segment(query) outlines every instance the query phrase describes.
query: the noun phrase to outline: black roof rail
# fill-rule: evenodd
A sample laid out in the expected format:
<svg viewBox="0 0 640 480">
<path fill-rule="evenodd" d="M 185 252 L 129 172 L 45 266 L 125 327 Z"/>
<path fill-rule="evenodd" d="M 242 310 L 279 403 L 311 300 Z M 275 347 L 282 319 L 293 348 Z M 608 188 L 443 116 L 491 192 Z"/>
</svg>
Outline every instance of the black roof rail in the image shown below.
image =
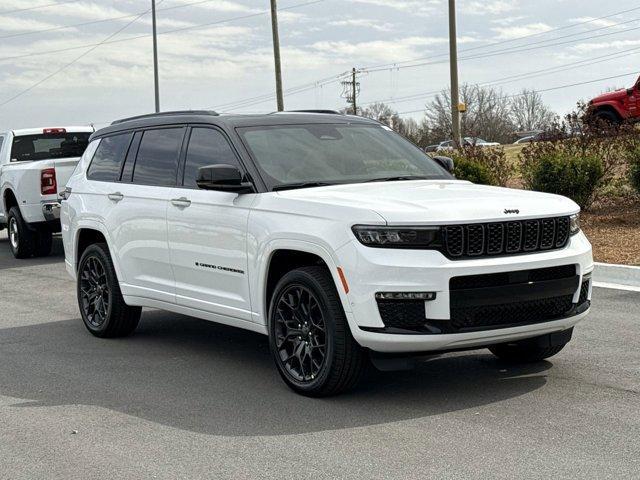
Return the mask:
<svg viewBox="0 0 640 480">
<path fill-rule="evenodd" d="M 184 110 L 180 111 L 170 111 L 155 113 L 146 114 L 120 119 L 116 120 L 111 123 L 111 125 L 115 125 L 129 121 L 158 117 L 168 116 L 191 115 L 207 115 L 216 116 L 220 115 L 216 112 L 211 110 Z"/>
<path fill-rule="evenodd" d="M 343 115 L 343 113 L 339 112 L 340 111 L 325 109 L 302 109 L 300 110 L 290 110 L 282 112 L 274 112 L 277 113 L 307 113 L 328 114 L 332 114 Z"/>
</svg>

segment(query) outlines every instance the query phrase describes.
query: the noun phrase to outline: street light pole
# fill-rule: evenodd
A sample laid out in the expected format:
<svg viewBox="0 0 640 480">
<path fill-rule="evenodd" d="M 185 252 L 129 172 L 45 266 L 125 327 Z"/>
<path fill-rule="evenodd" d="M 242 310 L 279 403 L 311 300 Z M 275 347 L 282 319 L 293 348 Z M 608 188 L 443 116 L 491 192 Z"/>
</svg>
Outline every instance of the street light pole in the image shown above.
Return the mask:
<svg viewBox="0 0 640 480">
<path fill-rule="evenodd" d="M 452 126 L 453 140 L 456 148 L 460 148 L 462 144 L 460 128 L 459 93 L 458 79 L 457 44 L 456 21 L 456 15 L 455 0 L 449 0 L 449 30 L 450 62 L 451 92 L 451 104 Z"/>
<path fill-rule="evenodd" d="M 157 37 L 156 22 L 156 4 L 155 0 L 151 0 L 152 4 L 152 21 L 153 43 L 153 52 L 154 74 L 155 107 L 155 111 L 156 113 L 160 112 L 159 82 L 158 65 Z"/>
<path fill-rule="evenodd" d="M 272 26 L 273 46 L 275 66 L 276 91 L 277 103 L 277 111 L 284 111 L 284 105 L 282 85 L 280 50 L 277 14 L 277 7 L 276 0 L 271 0 L 271 18 Z"/>
</svg>

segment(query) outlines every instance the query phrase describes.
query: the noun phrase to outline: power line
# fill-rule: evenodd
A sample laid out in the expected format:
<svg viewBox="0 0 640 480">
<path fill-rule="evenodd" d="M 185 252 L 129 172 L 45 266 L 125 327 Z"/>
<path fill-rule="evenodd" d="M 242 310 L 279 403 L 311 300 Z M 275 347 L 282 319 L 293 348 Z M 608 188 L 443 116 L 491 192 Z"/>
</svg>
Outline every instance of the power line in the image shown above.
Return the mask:
<svg viewBox="0 0 640 480">
<path fill-rule="evenodd" d="M 0 15 L 3 15 L 17 13 L 39 9 L 71 3 L 75 3 L 80 0 L 68 0 L 64 1 L 58 2 L 42 5 L 18 9 L 5 11 L 0 11 Z"/>
<path fill-rule="evenodd" d="M 517 53 L 571 43 L 584 40 L 612 35 L 640 29 L 640 27 L 636 27 L 619 31 L 593 36 L 584 39 L 582 38 L 569 41 L 557 42 L 557 40 L 564 38 L 568 38 L 572 36 L 589 34 L 595 31 L 601 30 L 606 27 L 598 27 L 598 28 L 566 36 L 545 40 L 541 42 L 534 42 L 529 45 L 535 45 L 546 42 L 556 42 L 551 44 L 532 47 L 525 44 L 515 47 L 486 53 L 482 54 L 462 57 L 458 60 L 468 60 L 496 56 L 513 53 Z M 255 105 L 261 103 L 272 100 L 274 96 L 270 96 L 263 99 L 256 98 L 256 101 L 250 101 L 244 105 L 240 105 L 233 103 L 227 106 L 227 108 L 238 108 Z M 395 67 L 394 69 L 410 68 L 420 66 L 447 63 L 448 59 L 440 61 Z M 627 10 L 613 14 L 601 17 L 580 23 L 581 24 L 592 22 L 600 19 L 607 18 L 618 14 L 640 9 L 640 7 Z M 379 71 L 388 70 L 388 68 L 383 68 L 371 70 L 370 68 L 361 68 L 359 72 L 373 73 Z M 608 26 L 608 28 L 639 21 L 640 19 L 634 19 Z M 294 93 L 300 93 L 314 88 L 314 85 L 308 88 Z M 476 50 L 480 48 L 485 48 L 488 46 L 483 46 L 465 50 L 463 51 Z M 556 30 L 561 30 L 569 27 L 560 27 Z M 431 95 L 440 91 L 429 92 Z M 534 36 L 535 35 L 528 35 L 522 38 Z M 435 58 L 442 55 L 438 55 L 430 58 Z M 609 55 L 605 57 L 614 58 Z M 584 60 L 576 63 L 580 63 L 587 60 Z M 595 58 L 604 58 L 604 56 Z M 237 103 L 243 103 L 241 100 Z M 635 48 L 628 51 L 636 50 Z M 580 24 L 572 24 L 575 26 Z M 549 33 L 547 32 L 539 32 L 542 33 Z"/>
<path fill-rule="evenodd" d="M 530 47 L 527 44 L 515 47 L 474 55 L 460 57 L 458 61 L 487 58 L 515 53 L 521 53 L 555 46 L 564 45 L 581 41 L 588 40 L 635 31 L 640 29 L 640 26 L 627 29 L 590 36 L 586 38 L 582 38 L 552 43 Z M 424 62 L 407 65 L 402 65 L 389 68 L 378 68 L 374 69 L 364 68 L 360 70 L 369 73 L 373 73 L 392 69 L 395 70 L 447 63 L 448 59 L 436 61 Z M 588 31 L 580 33 L 582 34 L 592 33 Z M 439 55 L 428 58 L 436 58 L 443 55 Z M 640 19 L 635 19 L 631 21 L 639 21 Z M 553 41 L 557 39 L 550 39 L 549 41 Z M 535 45 L 536 43 L 531 44 Z"/>
<path fill-rule="evenodd" d="M 514 42 L 528 38 L 544 35 L 558 31 L 560 31 L 605 19 L 633 11 L 640 10 L 640 6 L 603 16 L 564 26 L 557 27 L 543 32 L 537 32 L 514 38 L 499 41 L 488 44 L 464 49 L 459 51 L 459 53 L 464 53 L 477 50 Z M 448 52 L 431 56 L 416 58 L 397 62 L 375 65 L 362 68 L 364 69 L 373 69 L 383 67 L 393 67 L 417 61 L 448 56 Z M 572 35 L 577 35 L 592 32 L 604 28 L 610 28 L 619 24 L 615 24 L 605 27 L 599 27 L 594 30 L 588 30 L 583 32 L 579 32 Z M 637 21 L 638 19 L 620 23 L 621 24 Z M 566 37 L 558 37 L 554 39 L 548 41 L 555 40 Z"/>
<path fill-rule="evenodd" d="M 78 56 L 55 71 L 49 74 L 29 87 L 23 90 L 4 101 L 0 105 L 2 107 L 39 86 L 75 63 L 99 47 L 99 46 L 104 44 L 124 30 L 140 18 L 151 11 L 150 9 L 142 13 L 107 37 L 101 42 L 93 46 Z M 160 0 L 161 3 L 164 0 Z"/>
<path fill-rule="evenodd" d="M 135 17 L 140 13 L 136 13 L 132 14 L 129 14 L 97 20 L 88 21 L 70 25 L 51 27 L 38 30 L 24 31 L 1 36 L 0 39 L 17 37 L 63 30 L 97 24 L 126 19 Z M 158 12 L 173 10 L 188 7 L 195 6 L 206 3 L 209 3 L 216 0 L 202 0 L 191 3 L 178 5 L 157 9 Z"/>
<path fill-rule="evenodd" d="M 518 74 L 494 80 L 478 83 L 481 86 L 493 86 L 511 83 L 516 80 L 522 80 L 548 74 L 558 73 L 580 67 L 589 66 L 607 61 L 614 60 L 621 58 L 632 52 L 640 51 L 640 47 L 635 47 L 630 49 L 624 50 L 612 55 L 608 54 L 588 59 L 584 59 L 578 61 L 547 68 Z M 370 102 L 365 105 L 369 106 L 377 102 L 386 103 L 402 103 L 408 101 L 417 100 L 423 98 L 431 97 L 441 92 L 443 90 L 435 90 L 433 91 L 423 92 L 400 97 L 394 97 Z"/>
<path fill-rule="evenodd" d="M 634 71 L 618 75 L 603 77 L 586 81 L 578 82 L 551 87 L 543 89 L 535 90 L 529 92 L 542 93 L 552 91 L 589 84 L 595 83 L 606 80 L 610 80 L 625 77 L 632 75 L 638 75 L 640 72 Z M 423 109 L 397 112 L 398 115 L 408 114 L 413 113 L 424 112 L 426 108 L 421 108 Z M 508 95 L 504 98 L 514 98 L 525 95 L 525 93 L 520 93 L 516 94 Z"/>
<path fill-rule="evenodd" d="M 112 44 L 131 41 L 150 37 L 151 33 L 139 35 L 111 41 L 91 44 L 87 44 L 53 50 L 33 52 L 24 54 L 6 57 L 0 57 L 0 61 L 6 61 L 44 55 L 51 53 L 58 53 L 86 48 L 87 47 L 98 46 L 106 44 Z M 188 26 L 160 32 L 157 35 L 163 35 L 204 28 L 234 21 L 247 19 L 270 14 L 270 10 L 263 11 L 245 15 L 212 22 Z M 324 2 L 325 0 L 313 0 L 280 8 L 279 11 L 286 11 Z"/>
</svg>

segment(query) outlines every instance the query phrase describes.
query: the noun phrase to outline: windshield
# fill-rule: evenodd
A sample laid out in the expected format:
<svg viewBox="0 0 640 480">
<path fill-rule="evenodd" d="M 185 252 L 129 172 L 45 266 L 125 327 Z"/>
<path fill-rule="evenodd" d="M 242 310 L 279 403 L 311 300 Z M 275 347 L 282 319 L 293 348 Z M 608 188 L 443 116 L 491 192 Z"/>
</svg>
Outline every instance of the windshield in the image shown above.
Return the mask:
<svg viewBox="0 0 640 480">
<path fill-rule="evenodd" d="M 390 179 L 447 179 L 452 177 L 431 158 L 405 139 L 383 126 L 358 124 L 308 124 L 302 125 L 264 126 L 238 129 L 270 189 L 297 184 L 329 184 L 352 183 Z"/>
<path fill-rule="evenodd" d="M 82 156 L 88 144 L 88 140 L 91 134 L 90 132 L 80 132 L 76 133 L 68 132 L 63 133 L 53 133 L 18 136 L 14 137 L 10 157 L 12 162 L 40 160 L 46 159 L 78 157 Z"/>
</svg>

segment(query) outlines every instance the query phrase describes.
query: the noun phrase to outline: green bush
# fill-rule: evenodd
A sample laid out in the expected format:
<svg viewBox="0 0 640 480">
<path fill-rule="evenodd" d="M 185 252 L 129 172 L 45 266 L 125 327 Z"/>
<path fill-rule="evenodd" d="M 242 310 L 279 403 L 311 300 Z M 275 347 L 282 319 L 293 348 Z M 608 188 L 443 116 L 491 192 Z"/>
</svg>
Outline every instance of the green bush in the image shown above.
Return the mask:
<svg viewBox="0 0 640 480">
<path fill-rule="evenodd" d="M 463 157 L 454 157 L 455 164 L 454 173 L 457 179 L 470 181 L 474 183 L 488 185 L 497 185 L 498 183 L 491 171 L 483 163 Z"/>
<path fill-rule="evenodd" d="M 588 208 L 594 199 L 594 195 L 604 175 L 604 169 L 603 164 L 599 157 L 593 156 L 577 156 L 557 153 L 543 156 L 534 161 L 527 163 L 523 168 L 523 175 L 528 187 L 533 190 L 562 195 L 570 198 L 583 208 Z"/>
<path fill-rule="evenodd" d="M 632 185 L 636 191 L 636 192 L 640 194 L 640 162 L 637 162 L 630 165 L 630 180 Z"/>
</svg>

